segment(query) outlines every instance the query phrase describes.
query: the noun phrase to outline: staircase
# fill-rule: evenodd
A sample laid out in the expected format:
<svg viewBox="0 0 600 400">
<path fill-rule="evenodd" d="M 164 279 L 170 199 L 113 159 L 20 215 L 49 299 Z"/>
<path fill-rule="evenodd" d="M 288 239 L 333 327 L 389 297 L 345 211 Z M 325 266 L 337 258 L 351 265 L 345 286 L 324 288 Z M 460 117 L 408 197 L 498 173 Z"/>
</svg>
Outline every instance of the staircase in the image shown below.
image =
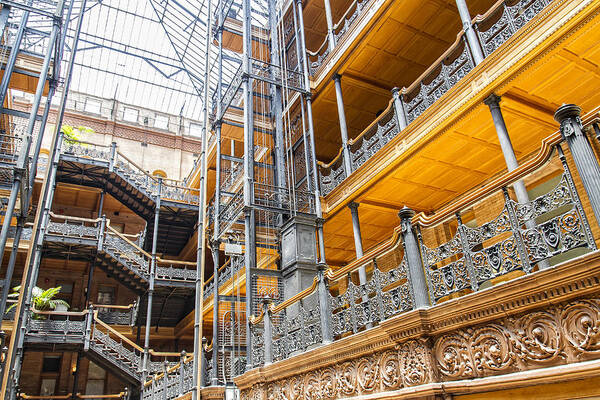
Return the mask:
<svg viewBox="0 0 600 400">
<path fill-rule="evenodd" d="M 140 247 L 135 241 L 140 239 L 140 235 L 127 235 L 120 233 L 110 226 L 110 221 L 104 218 L 90 219 L 58 215 L 51 213 L 46 231 L 45 240 L 54 244 L 77 245 L 81 251 L 89 251 L 97 249 L 98 266 L 136 292 L 144 291 L 150 279 L 152 256 Z M 173 286 L 194 289 L 196 275 L 196 263 L 183 261 L 163 259 L 157 256 L 154 274 L 155 284 L 159 286 Z"/>
<path fill-rule="evenodd" d="M 39 351 L 76 351 L 83 350 L 85 355 L 96 363 L 115 374 L 125 382 L 136 387 L 140 387 L 143 376 L 144 349 L 139 346 L 103 321 L 98 318 L 98 309 L 91 308 L 82 312 L 34 312 L 29 312 L 26 324 L 25 344 L 27 348 Z M 181 356 L 179 353 L 159 353 L 149 349 L 148 375 L 162 372 L 165 367 L 170 368 L 177 364 Z"/>
<path fill-rule="evenodd" d="M 186 187 L 182 182 L 154 177 L 133 162 L 119 151 L 114 143 L 110 147 L 84 142 L 63 143 L 57 168 L 57 181 L 72 184 L 104 189 L 109 194 L 147 221 L 148 225 L 147 235 L 141 247 L 147 250 L 151 249 L 155 209 L 160 199 L 159 225 L 157 247 L 162 254 L 176 255 L 180 252 L 194 232 L 198 214 L 198 190 Z"/>
</svg>

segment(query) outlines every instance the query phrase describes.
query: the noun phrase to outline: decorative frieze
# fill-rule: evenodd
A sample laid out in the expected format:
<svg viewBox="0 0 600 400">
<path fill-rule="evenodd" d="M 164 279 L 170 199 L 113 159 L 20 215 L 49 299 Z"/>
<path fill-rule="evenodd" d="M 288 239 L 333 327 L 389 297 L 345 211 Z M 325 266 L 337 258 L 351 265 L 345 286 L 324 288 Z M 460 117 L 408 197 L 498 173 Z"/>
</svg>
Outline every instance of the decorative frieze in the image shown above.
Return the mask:
<svg viewBox="0 0 600 400">
<path fill-rule="evenodd" d="M 423 337 L 411 339 L 394 344 L 391 340 L 386 347 L 350 358 L 335 360 L 332 364 L 322 363 L 312 371 L 304 363 L 300 373 L 288 372 L 287 376 L 272 381 L 254 376 L 247 380 L 259 378 L 262 383 L 245 388 L 241 382 L 241 398 L 245 400 L 284 400 L 337 399 L 398 390 L 428 384 L 493 376 L 600 358 L 600 296 L 596 295 L 568 301 L 501 318 L 482 324 L 468 326 L 438 334 L 431 332 Z M 272 367 L 293 371 L 278 363 Z M 267 377 L 270 373 L 266 369 L 257 374 Z"/>
</svg>

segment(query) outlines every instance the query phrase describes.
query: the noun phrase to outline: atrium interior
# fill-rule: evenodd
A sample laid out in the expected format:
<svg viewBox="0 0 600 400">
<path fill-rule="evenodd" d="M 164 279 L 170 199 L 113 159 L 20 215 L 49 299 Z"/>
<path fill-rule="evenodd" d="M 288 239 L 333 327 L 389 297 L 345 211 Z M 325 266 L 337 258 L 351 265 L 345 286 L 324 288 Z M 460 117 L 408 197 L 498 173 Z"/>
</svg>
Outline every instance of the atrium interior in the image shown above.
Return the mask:
<svg viewBox="0 0 600 400">
<path fill-rule="evenodd" d="M 600 0 L 0 0 L 0 400 L 148 400 L 527 399 L 600 399 Z"/>
</svg>

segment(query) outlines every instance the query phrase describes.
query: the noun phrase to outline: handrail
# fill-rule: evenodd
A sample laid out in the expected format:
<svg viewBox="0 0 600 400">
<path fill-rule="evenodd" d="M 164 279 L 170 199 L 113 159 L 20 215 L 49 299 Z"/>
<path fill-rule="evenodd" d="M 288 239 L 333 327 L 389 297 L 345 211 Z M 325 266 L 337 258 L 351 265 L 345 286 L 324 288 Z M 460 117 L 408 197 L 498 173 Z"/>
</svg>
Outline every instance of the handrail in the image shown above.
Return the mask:
<svg viewBox="0 0 600 400">
<path fill-rule="evenodd" d="M 135 303 L 124 306 L 122 305 L 111 305 L 95 304 L 91 304 L 92 307 L 95 308 L 111 309 L 115 309 L 128 310 L 133 308 L 137 305 Z"/>
<path fill-rule="evenodd" d="M 326 33 L 323 43 L 318 47 L 318 49 L 314 51 L 311 51 L 307 49 L 306 52 L 311 56 L 315 56 L 319 54 L 325 45 L 326 44 L 328 43 L 328 38 Z"/>
<path fill-rule="evenodd" d="M 345 12 L 340 18 L 337 23 L 334 24 L 332 28 L 335 31 L 341 24 L 343 20 L 344 22 L 346 18 L 352 8 L 356 6 L 357 2 L 357 0 L 354 0 L 348 7 Z"/>
<path fill-rule="evenodd" d="M 38 310 L 31 306 L 30 311 L 32 312 L 39 315 L 46 315 L 50 316 L 54 315 L 59 316 L 84 316 L 88 314 L 89 312 L 87 309 L 82 311 L 44 311 Z"/>
<path fill-rule="evenodd" d="M 106 221 L 106 228 L 119 237 L 124 240 L 129 244 L 137 249 L 141 253 L 149 258 L 152 258 L 152 255 L 148 253 L 133 242 L 122 234 L 110 226 L 110 221 L 108 218 Z"/>
<path fill-rule="evenodd" d="M 58 219 L 67 220 L 71 220 L 79 222 L 84 222 L 95 223 L 99 222 L 103 219 L 102 218 L 90 219 L 88 218 L 71 216 L 56 214 L 50 210 L 49 215 L 52 217 Z"/>
<path fill-rule="evenodd" d="M 226 267 L 230 264 L 231 260 L 231 258 L 229 258 L 226 262 L 226 263 L 221 266 L 218 270 L 218 272 L 220 272 Z M 214 272 L 213 275 L 212 275 L 206 280 L 204 284 L 205 286 L 212 281 L 214 277 Z"/>
<path fill-rule="evenodd" d="M 141 173 L 157 183 L 158 183 L 158 178 L 150 174 L 145 170 L 117 149 L 116 154 L 122 157 L 129 163 L 134 167 L 140 171 Z"/>
<path fill-rule="evenodd" d="M 103 327 L 111 333 L 118 337 L 118 338 L 122 340 L 135 349 L 142 353 L 144 352 L 144 349 L 117 331 L 115 330 L 109 325 L 105 323 L 97 317 L 97 310 L 95 310 L 94 313 L 93 318 L 96 323 Z"/>
<path fill-rule="evenodd" d="M 409 94 L 419 86 L 425 78 L 427 78 L 429 74 L 439 67 L 443 62 L 451 53 L 455 51 L 457 46 L 461 44 L 461 40 L 464 35 L 464 31 L 462 29 L 457 35 L 456 39 L 446 51 L 431 64 L 429 68 L 424 71 L 413 83 L 407 87 L 404 87 L 401 91 L 402 94 L 405 95 Z"/>
</svg>

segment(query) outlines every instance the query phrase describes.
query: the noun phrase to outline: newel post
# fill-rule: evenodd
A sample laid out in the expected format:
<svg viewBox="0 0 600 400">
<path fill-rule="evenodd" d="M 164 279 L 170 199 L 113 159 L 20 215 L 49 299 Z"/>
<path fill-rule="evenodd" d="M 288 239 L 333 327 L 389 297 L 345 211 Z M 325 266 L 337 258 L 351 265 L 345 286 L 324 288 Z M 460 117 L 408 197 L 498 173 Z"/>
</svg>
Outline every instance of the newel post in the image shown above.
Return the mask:
<svg viewBox="0 0 600 400">
<path fill-rule="evenodd" d="M 272 341 L 273 337 L 272 332 L 272 318 L 271 311 L 269 308 L 269 304 L 268 300 L 263 302 L 264 324 L 264 364 L 267 365 L 273 363 L 272 346 Z"/>
<path fill-rule="evenodd" d="M 430 306 L 430 301 L 427 287 L 427 283 L 422 263 L 420 248 L 415 231 L 412 225 L 411 218 L 416 214 L 413 210 L 407 207 L 405 207 L 399 211 L 398 215 L 401 221 L 401 231 L 406 260 L 408 265 L 408 269 L 407 273 L 414 299 L 414 303 L 415 308 L 425 308 Z"/>
<path fill-rule="evenodd" d="M 116 159 L 116 146 L 117 146 L 116 142 L 112 142 L 111 144 L 110 151 L 109 168 L 109 172 L 113 172 L 114 170 L 115 163 Z"/>
<path fill-rule="evenodd" d="M 600 224 L 600 167 L 594 153 L 590 143 L 583 129 L 583 126 L 580 118 L 581 108 L 573 104 L 564 104 L 554 113 L 554 119 L 560 123 L 560 131 L 571 152 L 575 165 L 591 204 L 597 222 Z"/>
<path fill-rule="evenodd" d="M 323 344 L 327 344 L 333 342 L 333 335 L 331 323 L 331 318 L 332 314 L 329 299 L 329 290 L 325 275 L 326 265 L 324 264 L 319 264 L 317 273 L 318 281 L 318 286 L 317 286 L 319 306 L 321 327 L 323 342 Z"/>
</svg>

